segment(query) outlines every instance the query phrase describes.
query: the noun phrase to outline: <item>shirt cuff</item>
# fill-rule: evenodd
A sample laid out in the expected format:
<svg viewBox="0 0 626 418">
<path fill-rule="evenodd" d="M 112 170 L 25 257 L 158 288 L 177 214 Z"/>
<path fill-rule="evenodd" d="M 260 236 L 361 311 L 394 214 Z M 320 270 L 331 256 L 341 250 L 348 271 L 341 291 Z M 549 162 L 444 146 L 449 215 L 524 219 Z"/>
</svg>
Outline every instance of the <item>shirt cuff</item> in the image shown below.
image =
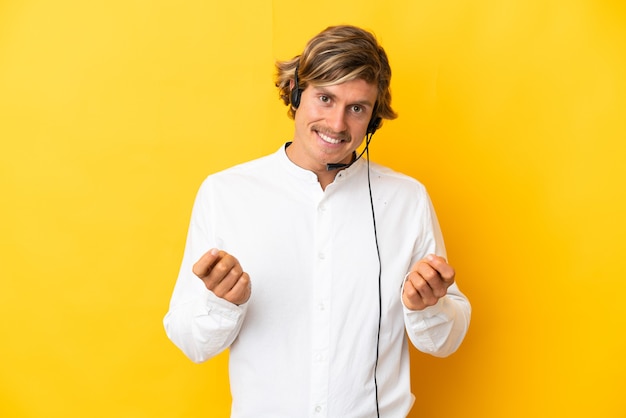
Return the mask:
<svg viewBox="0 0 626 418">
<path fill-rule="evenodd" d="M 232 321 L 236 322 L 246 310 L 247 306 L 247 302 L 241 305 L 237 305 L 217 296 L 210 290 L 206 289 L 204 293 L 200 309 L 203 310 L 197 314 L 205 315 L 209 314 L 213 315 L 217 315 L 228 321 Z"/>
</svg>

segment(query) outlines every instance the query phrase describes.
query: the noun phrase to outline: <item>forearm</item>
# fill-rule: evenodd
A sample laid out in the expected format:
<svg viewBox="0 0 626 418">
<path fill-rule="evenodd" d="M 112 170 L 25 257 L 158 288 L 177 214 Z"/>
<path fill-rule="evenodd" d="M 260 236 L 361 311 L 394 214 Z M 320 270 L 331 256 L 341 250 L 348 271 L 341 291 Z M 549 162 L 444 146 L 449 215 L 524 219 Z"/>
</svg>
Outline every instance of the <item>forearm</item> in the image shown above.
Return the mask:
<svg viewBox="0 0 626 418">
<path fill-rule="evenodd" d="M 197 363 L 203 362 L 218 354 L 230 346 L 238 334 L 244 319 L 246 310 L 246 305 L 237 306 L 217 297 L 211 292 L 207 290 L 191 300 L 182 303 L 176 302 L 172 304 L 164 319 L 164 326 L 168 337 L 188 358 Z"/>
<path fill-rule="evenodd" d="M 471 305 L 464 295 L 455 288 L 434 305 L 419 311 L 412 311 L 403 306 L 406 331 L 412 344 L 420 351 L 439 357 L 449 356 L 457 350 L 464 338 L 468 330 L 471 314 Z"/>
</svg>

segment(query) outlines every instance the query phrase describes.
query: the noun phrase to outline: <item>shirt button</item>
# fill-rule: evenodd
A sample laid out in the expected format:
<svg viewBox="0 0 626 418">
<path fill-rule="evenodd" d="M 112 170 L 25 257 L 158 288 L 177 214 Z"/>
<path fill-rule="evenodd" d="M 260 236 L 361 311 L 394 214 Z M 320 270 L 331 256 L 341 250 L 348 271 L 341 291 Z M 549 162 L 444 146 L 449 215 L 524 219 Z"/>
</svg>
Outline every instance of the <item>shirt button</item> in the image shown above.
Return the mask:
<svg viewBox="0 0 626 418">
<path fill-rule="evenodd" d="M 318 405 L 318 406 L 315 407 L 315 413 L 320 413 L 322 409 L 322 407 Z"/>
<path fill-rule="evenodd" d="M 325 258 L 325 254 L 323 252 L 319 252 L 321 253 L 318 253 L 318 257 L 320 260 L 324 260 Z"/>
</svg>

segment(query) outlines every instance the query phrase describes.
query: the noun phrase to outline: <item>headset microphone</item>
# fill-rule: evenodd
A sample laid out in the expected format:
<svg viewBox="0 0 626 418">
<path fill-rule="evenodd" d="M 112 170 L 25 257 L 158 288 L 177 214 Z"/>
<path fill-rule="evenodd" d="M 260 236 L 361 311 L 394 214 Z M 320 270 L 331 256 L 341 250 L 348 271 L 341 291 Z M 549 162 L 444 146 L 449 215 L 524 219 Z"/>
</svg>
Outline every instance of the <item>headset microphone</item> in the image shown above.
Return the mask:
<svg viewBox="0 0 626 418">
<path fill-rule="evenodd" d="M 347 168 L 350 164 L 331 163 L 330 163 L 326 165 L 326 169 L 327 171 L 331 171 L 339 169 Z"/>
<path fill-rule="evenodd" d="M 341 169 L 347 168 L 348 167 L 355 163 L 358 159 L 360 159 L 363 154 L 367 149 L 369 145 L 369 135 L 368 138 L 366 142 L 366 145 L 362 152 L 354 159 L 349 163 L 332 163 L 326 164 L 326 167 L 327 171 L 331 171 Z"/>
</svg>

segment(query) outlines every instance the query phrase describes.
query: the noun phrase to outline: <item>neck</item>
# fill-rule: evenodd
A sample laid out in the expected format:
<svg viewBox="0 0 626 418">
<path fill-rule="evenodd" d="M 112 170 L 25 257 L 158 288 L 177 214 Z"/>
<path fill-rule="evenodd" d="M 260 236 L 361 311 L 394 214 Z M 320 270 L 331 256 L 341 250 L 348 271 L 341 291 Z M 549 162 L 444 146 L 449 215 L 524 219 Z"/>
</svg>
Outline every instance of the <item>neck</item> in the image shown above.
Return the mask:
<svg viewBox="0 0 626 418">
<path fill-rule="evenodd" d="M 336 170 L 330 171 L 325 170 L 322 172 L 315 173 L 317 174 L 318 181 L 323 191 L 324 190 L 325 190 L 327 186 L 333 182 L 339 170 Z"/>
<path fill-rule="evenodd" d="M 288 143 L 285 150 L 288 158 L 295 164 L 302 168 L 310 171 L 315 174 L 323 191 L 331 183 L 333 182 L 338 172 L 347 167 L 340 167 L 332 169 L 328 169 L 328 164 L 324 163 L 302 164 L 297 155 L 297 147 L 292 143 Z M 353 153 L 350 162 L 345 164 L 347 166 L 356 160 L 356 153 Z"/>
</svg>

